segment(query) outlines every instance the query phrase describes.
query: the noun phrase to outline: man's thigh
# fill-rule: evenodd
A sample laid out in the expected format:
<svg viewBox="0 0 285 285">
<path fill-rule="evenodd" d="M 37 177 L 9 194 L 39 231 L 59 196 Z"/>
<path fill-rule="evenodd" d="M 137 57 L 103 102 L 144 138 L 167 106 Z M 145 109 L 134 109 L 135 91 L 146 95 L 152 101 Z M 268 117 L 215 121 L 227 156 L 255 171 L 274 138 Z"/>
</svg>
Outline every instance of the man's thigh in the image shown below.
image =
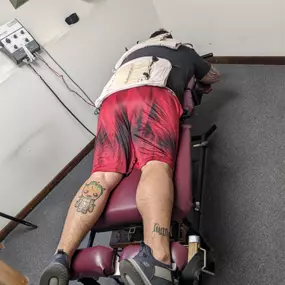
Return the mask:
<svg viewBox="0 0 285 285">
<path fill-rule="evenodd" d="M 156 161 L 164 163 L 170 166 L 171 169 L 174 169 L 175 165 L 179 139 L 180 119 L 183 112 L 182 108 L 177 98 L 166 89 L 151 87 L 145 90 L 144 100 L 137 114 L 131 122 L 132 136 L 132 141 L 134 146 L 136 159 L 137 159 L 136 167 L 141 169 L 143 166 L 152 161 Z"/>
<path fill-rule="evenodd" d="M 92 173 L 97 172 L 109 172 L 125 174 L 129 172 L 129 166 L 132 160 L 132 146 L 130 130 L 121 109 L 119 107 L 118 96 L 115 94 L 106 99 L 103 103 L 98 120 L 98 126 L 97 135 L 95 140 L 93 168 Z"/>
</svg>

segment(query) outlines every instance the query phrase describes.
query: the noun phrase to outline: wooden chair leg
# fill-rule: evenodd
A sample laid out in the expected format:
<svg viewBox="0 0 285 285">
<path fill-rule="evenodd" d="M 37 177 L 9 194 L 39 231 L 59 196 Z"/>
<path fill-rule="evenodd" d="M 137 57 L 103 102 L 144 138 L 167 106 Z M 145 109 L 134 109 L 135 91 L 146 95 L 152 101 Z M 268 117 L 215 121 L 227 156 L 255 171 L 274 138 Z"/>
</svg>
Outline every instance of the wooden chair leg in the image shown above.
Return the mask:
<svg viewBox="0 0 285 285">
<path fill-rule="evenodd" d="M 26 277 L 19 272 L 15 270 L 0 260 L 0 284 L 3 285 L 28 285 L 28 281 Z"/>
<path fill-rule="evenodd" d="M 193 257 L 199 252 L 200 248 L 200 237 L 198 236 L 192 235 L 194 236 L 189 236 L 188 258 L 188 262 L 190 262 Z"/>
</svg>

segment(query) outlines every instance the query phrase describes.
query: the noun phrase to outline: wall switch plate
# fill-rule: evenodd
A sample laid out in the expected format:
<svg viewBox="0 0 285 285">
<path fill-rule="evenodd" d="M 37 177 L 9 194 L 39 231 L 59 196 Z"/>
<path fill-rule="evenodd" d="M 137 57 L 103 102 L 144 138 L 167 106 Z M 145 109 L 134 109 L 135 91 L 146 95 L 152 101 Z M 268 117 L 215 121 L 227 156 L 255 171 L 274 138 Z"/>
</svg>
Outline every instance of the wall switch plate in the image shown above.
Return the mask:
<svg viewBox="0 0 285 285">
<path fill-rule="evenodd" d="M 28 1 L 29 0 L 10 0 L 11 3 L 14 7 L 15 8 L 17 9 L 19 7 Z"/>
<path fill-rule="evenodd" d="M 26 29 L 22 25 L 20 22 L 15 19 L 0 27 L 0 45 L 4 48 L 4 52 L 10 57 L 18 64 L 22 63 L 24 59 L 28 58 L 26 53 L 23 47 L 25 46 L 32 54 L 40 50 L 40 46 Z"/>
</svg>

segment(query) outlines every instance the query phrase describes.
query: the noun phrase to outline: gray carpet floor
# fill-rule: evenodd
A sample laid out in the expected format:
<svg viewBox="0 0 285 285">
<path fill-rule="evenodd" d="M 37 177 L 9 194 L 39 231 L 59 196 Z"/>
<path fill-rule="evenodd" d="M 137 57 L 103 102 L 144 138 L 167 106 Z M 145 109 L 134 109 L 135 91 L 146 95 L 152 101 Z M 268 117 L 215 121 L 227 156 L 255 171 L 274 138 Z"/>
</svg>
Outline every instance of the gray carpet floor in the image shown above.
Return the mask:
<svg viewBox="0 0 285 285">
<path fill-rule="evenodd" d="M 213 123 L 218 124 L 218 130 L 211 140 L 207 162 L 207 171 L 203 205 L 203 234 L 216 253 L 217 268 L 216 277 L 204 278 L 203 285 L 229 285 L 233 284 L 254 285 L 268 284 L 273 285 L 285 284 L 285 148 L 285 66 L 258 66 L 222 65 L 218 67 L 223 74 L 222 81 L 215 86 L 212 94 L 205 96 L 203 104 L 197 110 L 197 122 L 202 128 Z M 0 252 L 0 259 L 29 276 L 31 284 L 35 285 L 42 270 L 52 256 L 59 238 L 69 204 L 78 189 L 90 173 L 93 155 L 89 155 L 65 178 L 43 202 L 28 216 L 27 220 L 39 225 L 39 230 L 31 231 L 20 226 L 5 240 L 5 249 Z M 98 243 L 107 245 L 110 235 L 102 234 L 95 239 Z M 101 284 L 112 284 L 110 280 L 103 280 Z"/>
</svg>

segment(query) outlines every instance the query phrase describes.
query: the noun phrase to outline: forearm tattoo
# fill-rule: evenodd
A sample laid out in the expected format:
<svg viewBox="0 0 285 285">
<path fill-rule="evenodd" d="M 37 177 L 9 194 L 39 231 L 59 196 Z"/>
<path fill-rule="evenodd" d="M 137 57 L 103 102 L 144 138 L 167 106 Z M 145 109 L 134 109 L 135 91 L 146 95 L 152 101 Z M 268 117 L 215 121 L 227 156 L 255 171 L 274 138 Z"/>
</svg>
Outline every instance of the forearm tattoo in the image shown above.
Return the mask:
<svg viewBox="0 0 285 285">
<path fill-rule="evenodd" d="M 206 84 L 212 84 L 220 80 L 220 74 L 212 65 L 211 68 L 209 72 L 208 71 L 207 75 L 202 78 L 201 81 L 202 82 Z"/>
<path fill-rule="evenodd" d="M 153 233 L 156 233 L 162 236 L 168 236 L 169 238 L 170 234 L 170 231 L 166 228 L 162 227 L 157 223 L 154 224 Z"/>
<path fill-rule="evenodd" d="M 83 186 L 82 192 L 75 204 L 75 208 L 77 208 L 77 212 L 79 212 L 83 214 L 91 213 L 94 211 L 95 207 L 95 203 L 103 194 L 105 190 L 105 189 L 99 182 L 95 181 L 91 181 L 93 182 L 87 183 Z"/>
</svg>

